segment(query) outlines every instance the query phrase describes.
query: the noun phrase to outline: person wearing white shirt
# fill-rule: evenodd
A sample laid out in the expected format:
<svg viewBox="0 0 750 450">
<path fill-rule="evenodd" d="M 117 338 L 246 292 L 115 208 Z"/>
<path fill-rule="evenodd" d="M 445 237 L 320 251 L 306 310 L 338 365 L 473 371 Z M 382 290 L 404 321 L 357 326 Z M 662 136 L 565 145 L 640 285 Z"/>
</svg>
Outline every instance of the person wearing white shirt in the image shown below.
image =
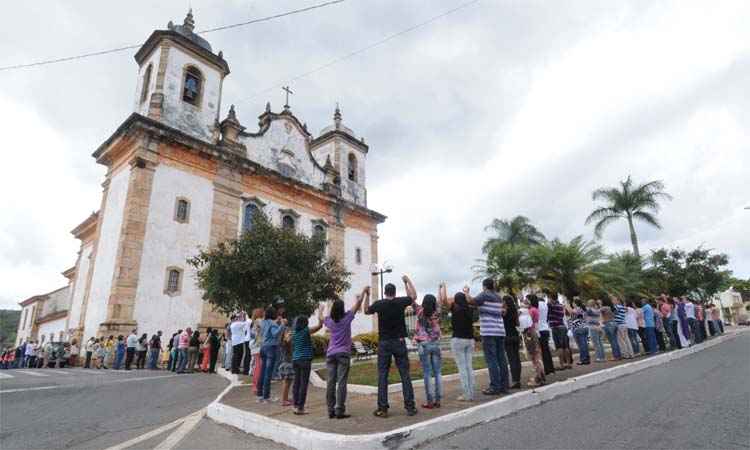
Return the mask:
<svg viewBox="0 0 750 450">
<path fill-rule="evenodd" d="M 250 342 L 252 339 L 252 322 L 250 318 L 244 313 L 243 314 L 245 317 L 244 323 L 243 336 L 243 348 L 242 371 L 242 375 L 249 375 L 250 370 L 251 360 Z"/>
<path fill-rule="evenodd" d="M 527 298 L 532 306 L 538 307 L 539 315 L 539 324 L 538 322 L 539 340 L 545 375 L 553 374 L 555 371 L 551 351 L 549 347 L 550 329 L 547 319 L 548 311 L 548 307 L 544 298 L 539 298 L 534 294 L 530 294 Z"/>
<path fill-rule="evenodd" d="M 684 304 L 685 313 L 688 323 L 690 334 L 689 339 L 690 345 L 694 345 L 696 342 L 697 327 L 697 323 L 695 311 L 695 306 L 692 300 L 687 299 L 685 296 L 682 300 Z"/>
<path fill-rule="evenodd" d="M 243 352 L 245 333 L 245 322 L 243 314 L 239 313 L 232 316 L 231 319 L 230 329 L 232 349 L 232 358 L 231 373 L 236 374 L 240 374 L 240 364 L 243 356 Z"/>
<path fill-rule="evenodd" d="M 133 361 L 136 352 L 136 348 L 138 344 L 138 337 L 136 334 L 137 330 L 133 329 L 130 335 L 126 339 L 126 351 L 125 370 L 131 370 L 131 365 Z"/>
</svg>

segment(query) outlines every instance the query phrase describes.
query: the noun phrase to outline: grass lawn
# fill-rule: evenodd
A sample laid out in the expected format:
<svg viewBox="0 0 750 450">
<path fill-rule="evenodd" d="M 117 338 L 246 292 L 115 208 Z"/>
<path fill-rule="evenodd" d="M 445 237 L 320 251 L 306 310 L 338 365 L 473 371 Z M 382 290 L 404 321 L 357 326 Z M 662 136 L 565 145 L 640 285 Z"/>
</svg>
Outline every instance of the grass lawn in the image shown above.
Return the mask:
<svg viewBox="0 0 750 450">
<path fill-rule="evenodd" d="M 351 366 L 349 374 L 349 384 L 355 384 L 377 386 L 377 362 L 374 358 L 373 360 Z M 455 362 L 452 357 L 442 357 L 442 375 L 450 375 L 458 372 Z M 418 359 L 410 359 L 410 373 L 412 380 L 421 380 L 423 377 L 423 371 Z M 389 378 L 389 383 L 394 384 L 402 382 L 394 361 L 392 361 Z M 480 356 L 473 359 L 473 366 L 475 370 L 486 368 L 486 363 L 483 357 Z M 321 369 L 316 372 L 324 379 L 328 378 L 326 369 Z"/>
</svg>

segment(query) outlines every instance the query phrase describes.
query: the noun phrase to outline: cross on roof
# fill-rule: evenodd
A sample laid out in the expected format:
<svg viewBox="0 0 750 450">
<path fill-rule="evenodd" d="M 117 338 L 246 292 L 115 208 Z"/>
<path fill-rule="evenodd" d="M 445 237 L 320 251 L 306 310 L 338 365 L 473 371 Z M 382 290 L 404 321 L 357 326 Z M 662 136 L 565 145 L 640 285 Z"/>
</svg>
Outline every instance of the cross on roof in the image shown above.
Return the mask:
<svg viewBox="0 0 750 450">
<path fill-rule="evenodd" d="M 290 86 L 286 86 L 282 87 L 282 89 L 286 94 L 286 103 L 285 101 L 284 109 L 288 109 L 290 108 L 289 103 L 289 95 L 295 93 L 288 87 Z"/>
</svg>

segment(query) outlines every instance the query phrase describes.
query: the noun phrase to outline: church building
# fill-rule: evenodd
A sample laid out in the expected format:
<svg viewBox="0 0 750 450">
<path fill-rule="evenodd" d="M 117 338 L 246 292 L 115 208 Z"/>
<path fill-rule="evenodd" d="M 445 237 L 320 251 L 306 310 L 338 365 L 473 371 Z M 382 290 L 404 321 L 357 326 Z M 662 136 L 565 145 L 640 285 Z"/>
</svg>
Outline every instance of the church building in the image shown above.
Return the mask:
<svg viewBox="0 0 750 450">
<path fill-rule="evenodd" d="M 367 208 L 366 163 L 369 146 L 344 124 L 337 105 L 331 123 L 315 137 L 292 112 L 288 103 L 278 112 L 267 103 L 254 131 L 245 126 L 232 105 L 222 118 L 222 84 L 231 71 L 221 51 L 215 53 L 208 42 L 195 33 L 192 11 L 180 26 L 170 22 L 165 30 L 155 30 L 135 54 L 138 70 L 133 112 L 93 154 L 96 162 L 107 167 L 99 209 L 71 232 L 82 243 L 75 266 L 64 273 L 69 280 L 63 333 L 67 339 L 85 340 L 94 335 L 127 334 L 134 328 L 149 335 L 161 330 L 168 335 L 180 328 L 222 327 L 228 319 L 212 309 L 195 283 L 195 270 L 185 262 L 201 248 L 208 248 L 251 229 L 253 214 L 263 211 L 274 224 L 307 234 L 320 233 L 327 237 L 329 255 L 339 259 L 352 274 L 350 291 L 342 294 L 347 304 L 353 303 L 355 293 L 367 284 L 373 287 L 373 298 L 378 298 L 378 282 L 371 274 L 371 264 L 377 262 L 377 227 L 386 217 Z M 355 334 L 373 329 L 372 316 L 358 315 L 353 328 Z M 25 327 L 32 331 L 33 312 Z M 38 295 L 25 301 L 30 309 Z M 28 331 L 25 337 L 40 340 Z"/>
</svg>

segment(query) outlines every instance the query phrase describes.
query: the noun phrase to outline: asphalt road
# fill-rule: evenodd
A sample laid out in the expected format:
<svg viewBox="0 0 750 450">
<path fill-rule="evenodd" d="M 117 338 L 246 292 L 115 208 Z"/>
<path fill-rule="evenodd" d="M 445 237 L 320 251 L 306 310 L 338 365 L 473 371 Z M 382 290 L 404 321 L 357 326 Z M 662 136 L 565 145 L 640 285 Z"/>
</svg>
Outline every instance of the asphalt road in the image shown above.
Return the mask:
<svg viewBox="0 0 750 450">
<path fill-rule="evenodd" d="M 508 417 L 467 429 L 423 446 L 428 449 L 722 449 L 750 449 L 750 335 L 745 334 L 727 342 L 683 358 L 559 398 Z"/>
<path fill-rule="evenodd" d="M 120 371 L 68 368 L 60 370 L 54 369 L 16 370 L 0 371 L 0 450 L 25 449 L 100 449 L 125 442 L 207 406 L 229 383 L 219 375 L 193 374 L 177 375 L 170 372 L 142 370 Z"/>
</svg>

